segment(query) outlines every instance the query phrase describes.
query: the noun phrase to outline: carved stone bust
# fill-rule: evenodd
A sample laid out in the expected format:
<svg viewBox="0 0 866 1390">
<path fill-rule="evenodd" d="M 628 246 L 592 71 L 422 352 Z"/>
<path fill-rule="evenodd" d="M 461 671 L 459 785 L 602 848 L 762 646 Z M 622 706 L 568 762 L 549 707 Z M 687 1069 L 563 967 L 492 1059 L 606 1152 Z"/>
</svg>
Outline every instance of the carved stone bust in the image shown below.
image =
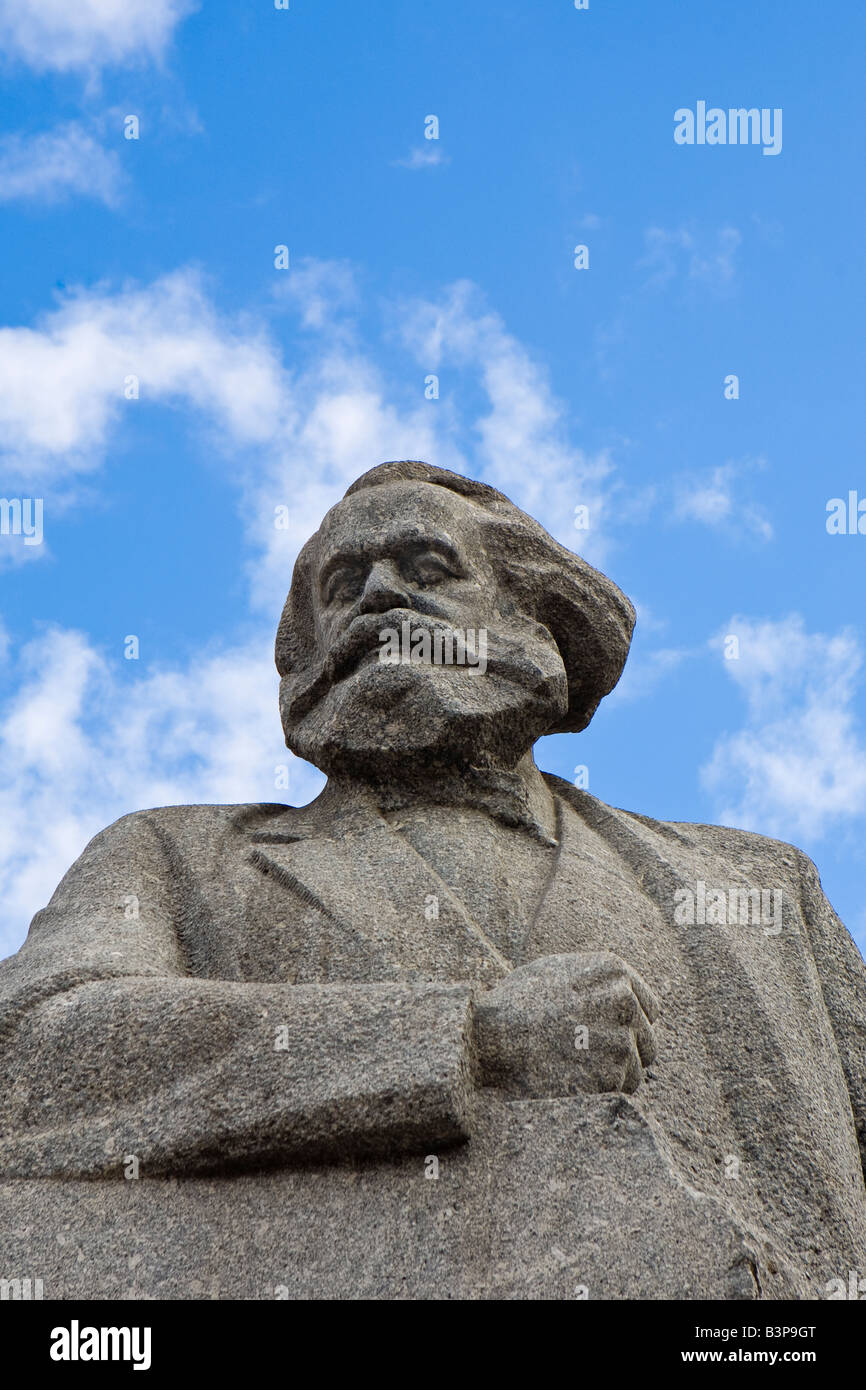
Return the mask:
<svg viewBox="0 0 866 1390">
<path fill-rule="evenodd" d="M 352 486 L 300 553 L 276 638 L 285 742 L 329 776 L 312 805 L 183 806 L 137 811 L 91 841 L 0 975 L 0 1243 L 23 1267 L 39 1248 L 46 1297 L 825 1297 L 828 1283 L 866 1265 L 866 966 L 823 895 L 813 863 L 791 846 L 738 830 L 655 821 L 613 808 L 536 767 L 531 750 L 541 734 L 582 730 L 623 671 L 635 613 L 621 591 L 492 488 L 416 461 L 374 467 Z"/>
</svg>

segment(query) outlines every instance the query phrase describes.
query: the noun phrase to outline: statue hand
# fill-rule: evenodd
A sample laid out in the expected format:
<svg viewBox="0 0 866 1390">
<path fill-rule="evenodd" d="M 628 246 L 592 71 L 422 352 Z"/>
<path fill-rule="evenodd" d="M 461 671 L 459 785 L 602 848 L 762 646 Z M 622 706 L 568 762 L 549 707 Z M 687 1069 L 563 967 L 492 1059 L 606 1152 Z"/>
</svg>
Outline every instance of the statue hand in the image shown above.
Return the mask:
<svg viewBox="0 0 866 1390">
<path fill-rule="evenodd" d="M 510 1095 L 541 1098 L 581 1093 L 634 1092 L 656 1053 L 652 1024 L 660 1012 L 660 1003 L 646 982 L 618 956 L 609 952 L 590 952 L 543 957 L 512 972 L 475 1002 L 475 1034 L 483 1084 L 497 1086 Z"/>
</svg>

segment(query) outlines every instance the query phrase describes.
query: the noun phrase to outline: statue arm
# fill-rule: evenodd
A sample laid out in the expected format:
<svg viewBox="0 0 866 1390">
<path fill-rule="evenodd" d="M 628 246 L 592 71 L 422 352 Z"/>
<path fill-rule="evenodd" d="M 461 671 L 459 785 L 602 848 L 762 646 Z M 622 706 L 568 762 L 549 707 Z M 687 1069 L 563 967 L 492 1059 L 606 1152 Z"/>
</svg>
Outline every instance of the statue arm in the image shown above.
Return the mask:
<svg viewBox="0 0 866 1390">
<path fill-rule="evenodd" d="M 829 1016 L 831 1021 L 850 1096 L 852 1112 L 866 1174 L 866 965 L 848 931 L 838 917 L 824 894 L 816 867 L 806 855 L 798 852 L 801 875 L 801 902 Z"/>
<path fill-rule="evenodd" d="M 0 966 L 0 1175 L 30 1177 L 120 1175 L 134 1155 L 142 1175 L 200 1173 L 300 1161 L 433 1148 L 465 1139 L 474 1072 L 471 1043 L 471 990 L 464 985 L 286 985 L 203 979 L 187 974 L 172 922 L 171 880 L 158 839 L 137 817 L 118 822 L 93 840 L 33 925 L 23 950 Z M 140 821 L 132 836 L 127 823 Z"/>
</svg>

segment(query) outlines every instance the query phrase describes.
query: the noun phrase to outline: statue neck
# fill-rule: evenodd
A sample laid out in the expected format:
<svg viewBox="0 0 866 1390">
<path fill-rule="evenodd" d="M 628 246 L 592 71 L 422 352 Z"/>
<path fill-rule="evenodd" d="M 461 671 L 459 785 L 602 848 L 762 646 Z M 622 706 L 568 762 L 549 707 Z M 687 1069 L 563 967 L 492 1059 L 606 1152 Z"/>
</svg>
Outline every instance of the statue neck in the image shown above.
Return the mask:
<svg viewBox="0 0 866 1390">
<path fill-rule="evenodd" d="M 555 844 L 556 814 L 554 799 L 537 766 L 530 749 L 513 769 L 467 767 L 456 769 L 431 769 L 404 782 L 392 780 L 379 783 L 342 776 L 331 776 L 320 799 L 323 809 L 326 802 L 344 813 L 370 805 L 384 813 L 433 805 L 478 809 L 508 825 L 521 828 L 544 845 Z"/>
</svg>

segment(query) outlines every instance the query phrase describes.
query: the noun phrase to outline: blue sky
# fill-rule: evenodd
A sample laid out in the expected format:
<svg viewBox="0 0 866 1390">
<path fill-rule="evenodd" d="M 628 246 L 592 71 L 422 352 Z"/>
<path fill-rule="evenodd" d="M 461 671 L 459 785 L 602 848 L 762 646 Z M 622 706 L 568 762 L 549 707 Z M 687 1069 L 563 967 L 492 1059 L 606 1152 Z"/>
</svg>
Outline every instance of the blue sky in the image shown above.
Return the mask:
<svg viewBox="0 0 866 1390">
<path fill-rule="evenodd" d="M 863 461 L 863 218 L 862 5 L 734 0 L 725 6 L 559 0 L 421 4 L 248 0 L 90 0 L 89 6 L 0 0 L 4 95 L 0 148 L 0 497 L 44 499 L 44 542 L 0 534 L 0 883 L 0 953 L 17 948 L 33 915 L 92 833 L 126 811 L 171 801 L 309 800 L 322 779 L 286 754 L 277 717 L 271 640 L 297 548 L 357 473 L 386 458 L 417 457 L 487 479 L 609 573 L 638 605 L 640 618 L 627 674 L 584 735 L 541 741 L 539 763 L 565 776 L 586 764 L 591 791 L 606 801 L 661 818 L 735 824 L 799 844 L 817 861 L 830 900 L 865 945 L 864 535 L 828 535 L 827 501 L 866 489 Z M 782 148 L 675 144 L 674 111 L 698 105 L 782 109 Z M 590 529 L 574 530 L 574 508 L 589 506 Z M 589 269 L 574 269 L 575 245 L 589 247 Z M 275 790 L 276 768 L 288 764 L 289 792 Z M 727 375 L 739 376 L 739 399 L 724 398 Z M 289 247 L 289 270 L 275 269 L 276 246 Z M 725 659 L 724 636 L 738 637 L 739 658 Z M 428 375 L 439 376 L 439 399 L 424 398 Z M 124 638 L 135 634 L 141 654 L 125 660 Z M 289 528 L 276 529 L 275 507 L 288 507 Z"/>
</svg>

